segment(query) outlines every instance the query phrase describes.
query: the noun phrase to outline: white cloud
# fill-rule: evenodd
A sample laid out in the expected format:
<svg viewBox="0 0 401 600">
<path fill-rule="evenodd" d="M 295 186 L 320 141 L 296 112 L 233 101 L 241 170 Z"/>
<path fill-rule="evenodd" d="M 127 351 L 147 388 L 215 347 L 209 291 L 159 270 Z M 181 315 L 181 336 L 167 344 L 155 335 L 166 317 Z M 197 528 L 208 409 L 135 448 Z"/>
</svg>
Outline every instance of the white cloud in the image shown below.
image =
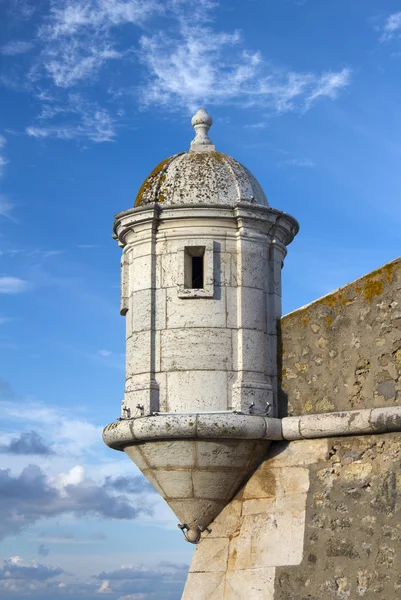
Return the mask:
<svg viewBox="0 0 401 600">
<path fill-rule="evenodd" d="M 281 166 L 292 166 L 306 168 L 312 168 L 316 166 L 314 161 L 310 159 L 306 158 L 292 158 L 294 159 L 290 159 L 277 163 Z"/>
<path fill-rule="evenodd" d="M 4 155 L 2 151 L 3 151 L 6 145 L 7 141 L 5 137 L 1 133 L 0 136 L 0 178 L 4 173 L 4 168 L 5 166 L 8 162 Z M 1 213 L 1 200 L 0 202 L 0 215 Z"/>
<path fill-rule="evenodd" d="M 82 81 L 96 76 L 102 67 L 110 60 L 121 58 L 123 54 L 115 48 L 115 43 L 112 39 L 110 33 L 111 29 L 125 24 L 140 25 L 163 9 L 163 2 L 159 0 L 149 0 L 142 2 L 135 0 L 67 0 L 51 0 L 50 13 L 44 25 L 39 28 L 38 37 L 45 44 L 41 56 L 43 69 L 56 86 L 68 88 Z M 34 78 L 38 75 L 34 72 Z"/>
<path fill-rule="evenodd" d="M 23 292 L 28 289 L 28 284 L 26 281 L 19 278 L 3 276 L 4 277 L 0 277 L 0 293 L 7 294 L 14 294 Z"/>
<path fill-rule="evenodd" d="M 327 97 L 333 99 L 337 98 L 340 91 L 341 90 L 349 85 L 351 80 L 351 70 L 348 68 L 344 68 L 338 72 L 329 72 L 322 74 L 320 78 L 316 82 L 314 88 L 307 97 L 306 102 L 306 107 L 309 108 L 319 97 Z"/>
<path fill-rule="evenodd" d="M 380 39 L 384 42 L 392 39 L 399 36 L 401 33 L 401 12 L 397 12 L 392 14 L 388 17 L 383 29 L 382 35 Z"/>
<path fill-rule="evenodd" d="M 13 208 L 13 204 L 5 195 L 1 194 L 0 195 L 0 216 L 8 218 L 12 220 L 12 216 L 11 213 Z"/>
<path fill-rule="evenodd" d="M 75 93 L 70 93 L 62 106 L 57 103 L 53 100 L 52 105 L 48 100 L 44 106 L 37 120 L 44 121 L 50 121 L 49 125 L 32 125 L 26 128 L 26 133 L 30 136 L 40 139 L 53 138 L 64 140 L 89 139 L 94 142 L 109 142 L 114 140 L 116 135 L 116 121 L 112 115 L 105 109 L 100 107 L 97 103 L 86 100 L 81 94 Z M 63 114 L 63 121 L 59 121 L 56 125 L 51 123 L 52 118 L 60 115 Z"/>
<path fill-rule="evenodd" d="M 147 69 L 148 81 L 142 92 L 142 98 L 145 105 L 159 104 L 166 108 L 179 108 L 186 107 L 192 110 L 203 104 L 222 104 L 233 103 L 245 106 L 259 105 L 267 108 L 276 113 L 308 110 L 317 99 L 324 96 L 334 99 L 342 88 L 350 84 L 351 69 L 345 68 L 338 72 L 329 72 L 321 74 L 305 73 L 298 73 L 275 68 L 263 59 L 259 52 L 250 52 L 245 49 L 240 32 L 226 33 L 218 32 L 203 26 L 189 26 L 184 22 L 177 36 L 168 38 L 166 34 L 159 33 L 152 36 L 141 36 L 141 59 Z"/>
<path fill-rule="evenodd" d="M 264 108 L 264 121 L 258 121 L 264 127 L 268 116 L 294 111 L 302 113 L 323 97 L 334 99 L 351 81 L 351 70 L 347 68 L 319 73 L 294 71 L 289 68 L 275 66 L 258 51 L 249 49 L 242 33 L 236 30 L 219 31 L 213 23 L 215 2 L 211 0 L 61 0 L 51 0 L 49 12 L 42 18 L 35 41 L 40 50 L 30 72 L 30 79 L 40 90 L 36 97 L 42 104 L 40 115 L 26 129 L 27 134 L 38 139 L 82 140 L 88 139 L 94 142 L 109 142 L 115 139 L 119 122 L 129 122 L 130 112 L 122 104 L 127 98 L 134 99 L 142 107 L 162 106 L 165 110 L 197 109 L 200 105 L 221 105 L 234 104 L 246 108 L 253 106 Z M 99 74 L 112 62 L 119 66 L 129 65 L 135 84 L 119 83 L 119 68 L 113 70 L 113 83 L 103 87 Z M 163 26 L 155 25 L 154 17 L 163 16 Z M 91 100 L 94 81 L 97 85 L 96 100 Z"/>
<path fill-rule="evenodd" d="M 106 358 L 111 356 L 112 354 L 112 352 L 107 350 L 101 349 L 103 350 L 99 350 L 98 354 L 100 355 L 98 356 L 104 357 Z"/>
<path fill-rule="evenodd" d="M 13 56 L 26 53 L 30 51 L 34 46 L 32 42 L 15 40 L 7 43 L 0 47 L 0 54 L 6 55 Z"/>
<path fill-rule="evenodd" d="M 68 44 L 62 44 L 60 51 L 52 47 L 47 50 L 44 61 L 44 67 L 48 75 L 53 81 L 56 86 L 67 88 L 71 87 L 91 77 L 101 69 L 108 60 L 121 58 L 122 54 L 113 49 L 111 45 L 103 42 L 91 43 L 84 40 L 79 40 L 71 39 Z"/>
</svg>

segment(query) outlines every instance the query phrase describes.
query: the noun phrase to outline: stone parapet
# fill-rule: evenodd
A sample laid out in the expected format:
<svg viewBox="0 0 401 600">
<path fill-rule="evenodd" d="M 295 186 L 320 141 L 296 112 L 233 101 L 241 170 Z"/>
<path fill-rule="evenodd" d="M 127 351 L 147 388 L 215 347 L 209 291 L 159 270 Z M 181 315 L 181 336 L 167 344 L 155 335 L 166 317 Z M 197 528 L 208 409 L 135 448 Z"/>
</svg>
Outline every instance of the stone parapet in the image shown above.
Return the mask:
<svg viewBox="0 0 401 600">
<path fill-rule="evenodd" d="M 280 420 L 256 415 L 243 415 L 231 413 L 213 414 L 190 413 L 184 414 L 161 414 L 141 418 L 121 420 L 110 424 L 103 430 L 103 440 L 111 448 L 123 450 L 126 445 L 138 442 L 168 439 L 231 439 L 278 440 L 282 439 Z"/>
</svg>

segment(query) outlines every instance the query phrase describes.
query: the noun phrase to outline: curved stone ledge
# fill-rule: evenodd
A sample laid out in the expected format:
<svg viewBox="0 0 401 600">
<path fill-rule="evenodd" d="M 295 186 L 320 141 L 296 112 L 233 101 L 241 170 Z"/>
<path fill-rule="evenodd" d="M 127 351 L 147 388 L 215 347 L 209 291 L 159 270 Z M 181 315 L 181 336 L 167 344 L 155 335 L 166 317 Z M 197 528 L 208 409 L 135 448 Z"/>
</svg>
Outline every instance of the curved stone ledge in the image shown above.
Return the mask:
<svg viewBox="0 0 401 600">
<path fill-rule="evenodd" d="M 295 440 L 353 435 L 358 435 L 401 431 L 401 405 L 396 407 L 380 408 L 307 415 L 279 419 L 255 415 L 190 413 L 186 414 L 162 414 L 118 421 L 110 424 L 103 431 L 103 441 L 111 448 L 122 450 L 127 445 L 137 442 L 172 439 L 216 439 Z"/>
<path fill-rule="evenodd" d="M 297 440 L 315 438 L 333 437 L 338 436 L 383 433 L 395 431 L 401 431 L 401 406 L 369 409 L 346 411 L 329 413 L 305 415 L 294 417 L 286 417 L 282 419 L 282 437 L 286 440 Z"/>
<path fill-rule="evenodd" d="M 187 414 L 160 414 L 156 416 L 149 416 L 117 421 L 105 427 L 103 431 L 103 441 L 111 448 L 122 450 L 126 445 L 138 442 L 167 439 L 212 439 L 252 439 L 281 440 L 281 420 L 257 415 L 221 414 L 210 414 L 191 413 Z"/>
</svg>

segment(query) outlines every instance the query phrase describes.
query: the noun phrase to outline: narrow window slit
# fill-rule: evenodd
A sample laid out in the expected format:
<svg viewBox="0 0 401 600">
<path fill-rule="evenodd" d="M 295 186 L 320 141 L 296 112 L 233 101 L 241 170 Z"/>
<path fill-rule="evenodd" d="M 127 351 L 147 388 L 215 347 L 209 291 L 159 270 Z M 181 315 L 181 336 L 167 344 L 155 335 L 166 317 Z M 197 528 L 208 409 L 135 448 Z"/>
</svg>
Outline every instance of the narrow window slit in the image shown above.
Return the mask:
<svg viewBox="0 0 401 600">
<path fill-rule="evenodd" d="M 186 289 L 203 290 L 205 286 L 205 246 L 185 246 L 184 276 L 185 286 Z"/>
<path fill-rule="evenodd" d="M 204 286 L 204 256 L 192 256 L 192 282 L 191 289 L 202 289 Z"/>
</svg>

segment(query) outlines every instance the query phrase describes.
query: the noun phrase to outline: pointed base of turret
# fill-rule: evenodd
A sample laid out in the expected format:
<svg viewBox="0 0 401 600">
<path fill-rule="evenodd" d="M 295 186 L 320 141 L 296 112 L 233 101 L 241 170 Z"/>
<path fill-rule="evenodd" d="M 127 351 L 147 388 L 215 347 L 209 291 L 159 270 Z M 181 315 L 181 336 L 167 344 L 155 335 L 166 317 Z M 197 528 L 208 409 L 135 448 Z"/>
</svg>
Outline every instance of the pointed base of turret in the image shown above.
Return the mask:
<svg viewBox="0 0 401 600">
<path fill-rule="evenodd" d="M 270 442 L 265 440 L 223 439 L 187 439 L 144 442 L 126 446 L 124 450 L 169 505 L 179 520 L 181 525 L 187 530 L 185 538 L 189 541 L 196 542 L 200 532 L 207 528 L 236 493 L 266 455 Z"/>
</svg>

